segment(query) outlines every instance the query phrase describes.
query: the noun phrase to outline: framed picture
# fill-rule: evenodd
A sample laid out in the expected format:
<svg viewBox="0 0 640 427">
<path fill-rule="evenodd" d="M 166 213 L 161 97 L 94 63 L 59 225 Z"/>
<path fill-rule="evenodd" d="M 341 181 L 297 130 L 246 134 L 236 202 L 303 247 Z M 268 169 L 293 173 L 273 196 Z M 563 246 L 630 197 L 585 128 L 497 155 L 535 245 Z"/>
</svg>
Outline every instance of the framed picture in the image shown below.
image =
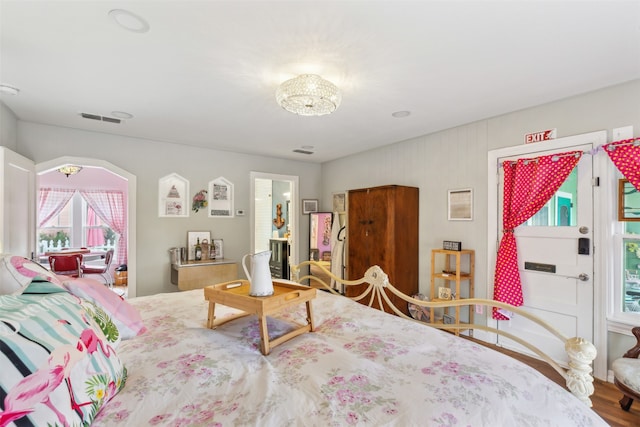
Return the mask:
<svg viewBox="0 0 640 427">
<path fill-rule="evenodd" d="M 443 323 L 446 324 L 455 324 L 455 317 L 451 315 L 445 314 L 443 316 Z"/>
<path fill-rule="evenodd" d="M 461 189 L 457 190 L 448 190 L 448 220 L 465 220 L 469 221 L 473 219 L 473 202 L 472 189 Z"/>
<path fill-rule="evenodd" d="M 303 199 L 302 202 L 302 213 L 304 214 L 308 214 L 319 211 L 318 210 L 318 200 L 316 199 Z"/>
<path fill-rule="evenodd" d="M 187 234 L 187 242 L 188 256 L 188 260 L 195 260 L 195 247 L 199 239 L 200 243 L 204 241 L 209 242 L 211 241 L 210 232 L 208 231 L 188 231 Z"/>
<path fill-rule="evenodd" d="M 158 194 L 158 217 L 188 217 L 190 212 L 189 197 L 189 181 L 175 173 L 171 174 L 159 179 Z"/>
<path fill-rule="evenodd" d="M 208 189 L 209 200 L 208 203 L 208 217 L 225 218 L 230 218 L 234 217 L 234 187 L 232 183 L 223 177 L 219 177 L 214 180 L 209 182 Z"/>
<path fill-rule="evenodd" d="M 342 192 L 338 193 L 333 193 L 333 199 L 332 208 L 333 208 L 332 212 L 336 212 L 340 213 L 346 211 L 346 193 Z"/>
<path fill-rule="evenodd" d="M 446 287 L 439 287 L 438 292 L 438 298 L 447 300 L 451 299 L 451 289 Z"/>
<path fill-rule="evenodd" d="M 211 247 L 211 251 L 210 258 L 213 259 L 223 259 L 224 257 L 224 250 L 223 239 L 214 239 L 212 244 Z"/>
<path fill-rule="evenodd" d="M 627 179 L 620 179 L 618 183 L 618 221 L 640 221 L 640 193 Z"/>
</svg>

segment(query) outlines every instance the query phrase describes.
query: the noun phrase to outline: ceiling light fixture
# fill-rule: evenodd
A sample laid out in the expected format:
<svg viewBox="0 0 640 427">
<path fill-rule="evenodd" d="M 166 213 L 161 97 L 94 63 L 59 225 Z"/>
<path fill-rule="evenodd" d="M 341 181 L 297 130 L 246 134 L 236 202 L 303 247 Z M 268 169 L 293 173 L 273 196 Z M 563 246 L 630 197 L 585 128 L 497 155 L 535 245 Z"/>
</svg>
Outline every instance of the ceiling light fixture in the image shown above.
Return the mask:
<svg viewBox="0 0 640 427">
<path fill-rule="evenodd" d="M 65 166 L 58 168 L 57 171 L 66 175 L 68 179 L 69 175 L 73 175 L 76 174 L 82 170 L 82 167 L 73 165 L 65 165 Z"/>
<path fill-rule="evenodd" d="M 305 74 L 286 81 L 280 85 L 276 92 L 276 99 L 279 105 L 284 109 L 295 114 L 306 116 L 319 116 L 329 114 L 333 112 L 339 107 L 342 97 L 338 88 L 332 83 L 324 79 L 317 75 L 309 74 Z"/>
<path fill-rule="evenodd" d="M 14 87 L 2 84 L 1 86 L 0 84 L 0 93 L 11 95 L 16 95 L 19 93 L 19 89 L 18 89 Z"/>
</svg>

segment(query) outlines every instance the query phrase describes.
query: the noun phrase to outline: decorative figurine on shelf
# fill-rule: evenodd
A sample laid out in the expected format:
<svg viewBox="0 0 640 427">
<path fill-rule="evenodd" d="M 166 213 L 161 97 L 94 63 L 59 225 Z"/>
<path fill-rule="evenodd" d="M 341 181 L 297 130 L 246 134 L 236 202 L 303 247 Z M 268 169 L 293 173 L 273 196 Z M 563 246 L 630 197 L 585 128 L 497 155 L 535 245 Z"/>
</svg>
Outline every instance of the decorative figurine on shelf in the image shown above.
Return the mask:
<svg viewBox="0 0 640 427">
<path fill-rule="evenodd" d="M 193 198 L 192 209 L 193 211 L 198 212 L 200 208 L 201 209 L 206 207 L 208 203 L 207 200 L 206 196 L 208 191 L 203 189 L 198 192 Z"/>
<path fill-rule="evenodd" d="M 286 221 L 283 217 L 282 214 L 282 204 L 278 203 L 276 206 L 276 217 L 273 221 L 274 225 L 279 229 L 283 227 Z"/>
</svg>

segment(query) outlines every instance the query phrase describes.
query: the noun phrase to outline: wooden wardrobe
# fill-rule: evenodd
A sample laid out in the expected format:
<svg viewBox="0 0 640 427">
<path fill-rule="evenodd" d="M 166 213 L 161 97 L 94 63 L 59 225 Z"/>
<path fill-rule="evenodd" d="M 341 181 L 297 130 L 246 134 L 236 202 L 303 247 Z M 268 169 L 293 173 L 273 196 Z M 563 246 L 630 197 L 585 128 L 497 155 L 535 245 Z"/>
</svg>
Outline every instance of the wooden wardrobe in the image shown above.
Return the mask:
<svg viewBox="0 0 640 427">
<path fill-rule="evenodd" d="M 410 296 L 418 293 L 418 283 L 419 275 L 418 268 L 419 189 L 415 187 L 388 185 L 348 191 L 348 236 L 347 275 L 350 280 L 361 278 L 370 266 L 379 265 L 388 276 L 391 284 L 404 293 Z M 391 302 L 408 315 L 407 303 L 388 292 Z M 347 286 L 346 296 L 359 295 L 367 285 Z M 385 306 L 386 311 L 391 311 Z"/>
</svg>

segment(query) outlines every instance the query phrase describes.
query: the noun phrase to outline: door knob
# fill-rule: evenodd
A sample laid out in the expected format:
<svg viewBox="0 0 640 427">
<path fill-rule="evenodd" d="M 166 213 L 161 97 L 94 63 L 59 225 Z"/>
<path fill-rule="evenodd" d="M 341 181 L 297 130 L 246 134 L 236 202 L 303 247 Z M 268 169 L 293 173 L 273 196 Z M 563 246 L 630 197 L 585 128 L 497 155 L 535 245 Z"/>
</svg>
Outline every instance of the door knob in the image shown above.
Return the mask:
<svg viewBox="0 0 640 427">
<path fill-rule="evenodd" d="M 585 273 L 582 273 L 577 276 L 568 276 L 567 279 L 576 279 L 582 281 L 588 281 L 589 279 L 589 275 Z"/>
</svg>

